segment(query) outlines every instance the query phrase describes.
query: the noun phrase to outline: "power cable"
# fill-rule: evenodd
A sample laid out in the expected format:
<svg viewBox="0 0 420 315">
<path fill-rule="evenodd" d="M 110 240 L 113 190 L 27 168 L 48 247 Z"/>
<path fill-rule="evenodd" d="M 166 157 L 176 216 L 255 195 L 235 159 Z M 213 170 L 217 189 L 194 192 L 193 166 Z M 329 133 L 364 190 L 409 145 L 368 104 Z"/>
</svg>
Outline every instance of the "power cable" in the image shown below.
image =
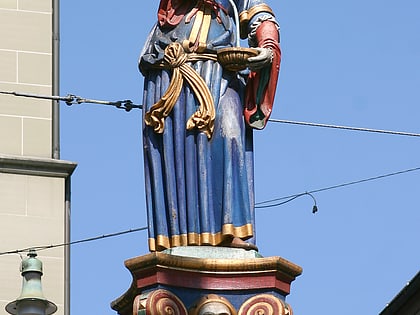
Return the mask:
<svg viewBox="0 0 420 315">
<path fill-rule="evenodd" d="M 0 91 L 0 94 L 11 95 L 19 97 L 23 97 L 63 101 L 70 106 L 76 104 L 89 103 L 94 104 L 115 106 L 118 109 L 123 109 L 128 112 L 134 108 L 138 109 L 142 109 L 143 105 L 134 104 L 131 100 L 111 101 L 104 101 L 84 98 L 71 94 L 64 97 L 60 96 L 51 96 L 5 91 Z M 307 126 L 325 128 L 334 129 L 349 130 L 354 131 L 375 133 L 395 135 L 403 136 L 420 137 L 420 133 L 416 133 L 397 131 L 384 130 L 378 129 L 355 127 L 338 125 L 307 122 L 286 120 L 283 120 L 271 118 L 269 122 L 288 124 Z"/>
<path fill-rule="evenodd" d="M 287 199 L 287 200 L 280 202 L 279 202 L 274 205 L 270 204 L 266 205 L 263 204 L 270 202 L 270 201 L 261 202 L 256 204 L 255 207 L 256 208 L 260 209 L 267 208 L 271 208 L 276 206 L 280 206 L 290 202 L 300 197 L 302 197 L 306 195 L 308 195 L 313 199 L 314 203 L 312 210 L 312 212 L 314 215 L 317 211 L 318 213 L 318 208 L 316 200 L 312 193 L 308 192 L 304 192 L 306 193 L 297 194 L 292 196 L 284 197 L 276 199 L 277 200 L 282 200 Z M 262 204 L 258 206 L 257 207 L 258 204 Z"/>
<path fill-rule="evenodd" d="M 409 169 L 368 178 L 332 186 L 327 187 L 293 195 L 273 199 L 256 203 L 255 208 L 261 209 L 264 208 L 271 208 L 285 204 L 305 195 L 309 195 L 313 199 L 314 203 L 312 211 L 315 214 L 318 210 L 317 203 L 313 194 L 316 193 L 358 184 L 365 182 L 376 180 L 420 170 L 420 167 L 419 167 Z M 66 243 L 52 245 L 40 246 L 36 246 L 15 250 L 3 252 L 0 252 L 0 256 L 12 254 L 19 254 L 23 252 L 28 252 L 31 250 L 40 251 L 54 248 L 74 245 L 114 237 L 132 233 L 140 231 L 147 230 L 148 227 L 142 227 L 118 232 L 74 241 Z M 276 202 L 275 204 L 271 204 L 272 202 Z"/>
<path fill-rule="evenodd" d="M 366 132 L 377 133 L 396 135 L 404 136 L 419 137 L 420 137 L 420 133 L 414 133 L 395 131 L 384 130 L 376 129 L 364 128 L 344 126 L 339 125 L 325 124 L 305 122 L 298 121 L 294 121 L 275 119 L 269 119 L 269 121 L 277 123 L 290 124 L 317 127 L 335 129 L 341 129 L 346 130 Z"/>
<path fill-rule="evenodd" d="M 23 97 L 41 99 L 60 101 L 63 101 L 69 106 L 76 104 L 81 104 L 86 103 L 104 105 L 108 105 L 116 107 L 118 109 L 123 109 L 128 112 L 135 108 L 141 109 L 142 105 L 135 104 L 130 100 L 110 101 L 106 101 L 91 99 L 84 98 L 72 94 L 68 94 L 68 95 L 64 97 L 60 96 L 51 96 L 23 93 L 7 91 L 0 91 L 0 94 L 17 96 L 18 97 Z"/>
<path fill-rule="evenodd" d="M 98 240 L 103 239 L 110 238 L 123 235 L 145 230 L 147 230 L 147 227 L 142 227 L 140 228 L 136 228 L 109 234 L 83 239 L 61 244 L 41 246 L 27 247 L 29 248 L 15 250 L 4 252 L 0 252 L 0 256 L 12 254 L 19 254 L 23 252 L 28 252 L 31 250 L 39 251 L 60 247 L 69 246 L 77 244 L 89 242 Z"/>
<path fill-rule="evenodd" d="M 270 208 L 282 205 L 291 201 L 297 198 L 305 195 L 309 195 L 325 191 L 331 190 L 348 186 L 381 179 L 389 177 L 403 174 L 420 170 L 420 167 L 417 167 L 409 169 L 400 171 L 363 179 L 336 185 L 314 190 L 308 192 L 291 195 L 284 197 L 277 198 L 261 202 L 255 203 L 255 208 L 259 209 L 264 208 Z M 316 206 L 316 201 L 315 204 Z"/>
</svg>

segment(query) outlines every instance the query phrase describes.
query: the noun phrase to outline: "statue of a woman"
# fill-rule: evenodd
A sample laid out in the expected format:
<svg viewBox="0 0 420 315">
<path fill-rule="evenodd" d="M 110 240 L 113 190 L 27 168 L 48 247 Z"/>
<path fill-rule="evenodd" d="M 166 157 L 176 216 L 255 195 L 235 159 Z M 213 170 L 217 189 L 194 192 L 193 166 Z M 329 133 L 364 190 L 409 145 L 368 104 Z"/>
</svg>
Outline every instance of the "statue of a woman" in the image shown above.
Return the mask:
<svg viewBox="0 0 420 315">
<path fill-rule="evenodd" d="M 242 247 L 248 249 L 255 248 L 254 230 L 253 149 L 252 129 L 263 129 L 271 113 L 280 65 L 278 25 L 270 8 L 261 0 L 234 0 L 236 8 L 232 6 L 232 0 L 161 0 L 158 12 L 158 21 L 151 33 L 140 58 L 139 67 L 145 78 L 144 89 L 144 122 L 143 133 L 146 191 L 149 233 L 149 247 L 152 252 L 178 246 L 202 245 Z M 235 46 L 237 39 L 235 8 L 239 12 L 241 36 L 248 39 L 249 45 L 256 48 L 257 55 L 248 59 L 249 74 L 242 74 L 228 69 L 218 61 L 217 52 L 221 49 Z"/>
</svg>

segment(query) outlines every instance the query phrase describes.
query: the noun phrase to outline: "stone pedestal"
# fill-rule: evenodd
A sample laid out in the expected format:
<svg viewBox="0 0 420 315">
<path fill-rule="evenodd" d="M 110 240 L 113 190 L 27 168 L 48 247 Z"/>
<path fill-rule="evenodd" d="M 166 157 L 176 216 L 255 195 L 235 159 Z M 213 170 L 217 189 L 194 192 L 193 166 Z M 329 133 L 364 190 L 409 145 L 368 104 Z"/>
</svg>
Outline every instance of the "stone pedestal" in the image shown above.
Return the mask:
<svg viewBox="0 0 420 315">
<path fill-rule="evenodd" d="M 119 298 L 111 303 L 111 307 L 121 315 L 170 315 L 197 315 L 208 314 L 255 315 L 259 314 L 270 315 L 292 315 L 292 308 L 285 302 L 285 298 L 290 292 L 291 283 L 302 271 L 301 267 L 279 257 L 263 257 L 255 251 L 218 247 L 181 247 L 162 252 L 158 252 L 127 260 L 125 264 L 133 276 L 133 282 L 127 292 Z"/>
</svg>

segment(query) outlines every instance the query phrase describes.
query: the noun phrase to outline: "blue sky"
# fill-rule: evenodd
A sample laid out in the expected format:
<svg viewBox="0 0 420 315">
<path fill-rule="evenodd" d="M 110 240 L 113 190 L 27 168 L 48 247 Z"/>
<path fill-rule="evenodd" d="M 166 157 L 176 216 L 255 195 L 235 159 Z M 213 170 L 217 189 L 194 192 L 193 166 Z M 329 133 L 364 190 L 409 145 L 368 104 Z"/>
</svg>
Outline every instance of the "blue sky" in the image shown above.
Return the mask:
<svg viewBox="0 0 420 315">
<path fill-rule="evenodd" d="M 414 0 L 391 1 L 387 0 L 353 1 L 272 1 L 268 2 L 276 13 L 281 26 L 281 40 L 283 59 L 274 112 L 272 118 L 412 132 L 419 133 L 420 102 L 420 22 L 418 15 L 420 4 Z M 420 171 L 408 173 L 314 194 L 319 208 L 317 215 L 311 213 L 313 202 L 307 195 L 279 207 L 257 210 L 257 240 L 261 254 L 265 256 L 281 256 L 303 267 L 304 273 L 293 283 L 291 295 L 287 299 L 297 314 L 353 314 L 356 308 L 361 314 L 377 314 L 419 270 Z M 72 178 L 72 240 L 146 226 L 141 133 L 141 113 L 137 109 L 129 112 L 99 105 L 61 105 L 61 159 L 78 162 L 78 166 Z M 419 167 L 420 138 L 367 133 L 271 123 L 264 131 L 255 133 L 256 201 L 263 201 L 399 171 Z M 157 1 L 91 1 L 74 0 L 61 2 L 61 95 L 74 94 L 89 98 L 108 100 L 130 99 L 141 105 L 142 79 L 137 69 L 137 59 L 146 37 L 156 18 Z M 132 278 L 122 262 L 126 259 L 147 253 L 147 232 L 138 232 L 127 235 L 73 246 L 71 262 L 71 313 L 114 314 L 108 304 L 127 290 Z"/>
</svg>

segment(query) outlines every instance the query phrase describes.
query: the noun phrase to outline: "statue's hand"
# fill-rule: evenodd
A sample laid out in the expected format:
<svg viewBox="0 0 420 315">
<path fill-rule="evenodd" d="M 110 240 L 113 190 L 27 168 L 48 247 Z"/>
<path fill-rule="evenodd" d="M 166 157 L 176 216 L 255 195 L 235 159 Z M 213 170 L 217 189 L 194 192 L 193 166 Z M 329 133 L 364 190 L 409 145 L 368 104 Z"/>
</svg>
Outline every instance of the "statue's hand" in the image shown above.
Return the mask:
<svg viewBox="0 0 420 315">
<path fill-rule="evenodd" d="M 248 58 L 248 66 L 251 71 L 257 71 L 260 69 L 268 66 L 271 65 L 273 58 L 273 53 L 271 49 L 269 48 L 265 48 L 257 47 L 253 49 L 256 49 L 259 53 L 257 56 Z"/>
</svg>

